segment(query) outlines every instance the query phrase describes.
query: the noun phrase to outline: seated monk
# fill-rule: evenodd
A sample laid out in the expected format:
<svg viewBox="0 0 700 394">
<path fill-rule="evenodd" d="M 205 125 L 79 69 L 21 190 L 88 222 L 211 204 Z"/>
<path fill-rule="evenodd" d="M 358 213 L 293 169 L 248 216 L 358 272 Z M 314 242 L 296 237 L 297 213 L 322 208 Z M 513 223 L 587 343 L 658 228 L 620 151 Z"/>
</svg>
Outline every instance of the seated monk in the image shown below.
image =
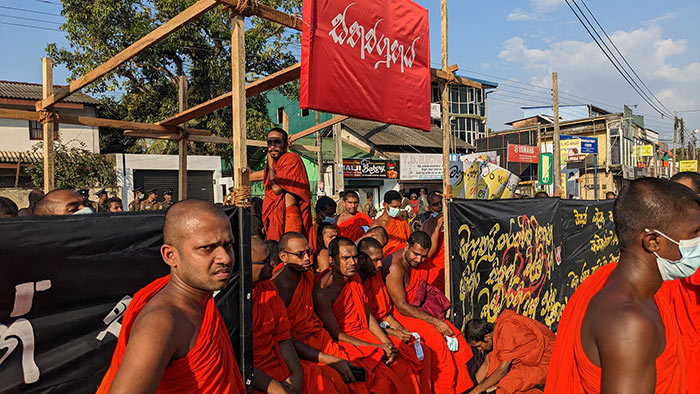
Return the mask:
<svg viewBox="0 0 700 394">
<path fill-rule="evenodd" d="M 332 380 L 322 374 L 316 364 L 311 363 L 304 374 L 291 337 L 290 326 L 285 306 L 278 294 L 275 286 L 270 280 L 273 271 L 269 252 L 264 242 L 256 237 L 252 237 L 251 242 L 252 275 L 253 285 L 253 317 L 252 332 L 254 333 L 253 344 L 255 376 L 254 385 L 256 392 L 265 393 L 338 393 Z"/>
<path fill-rule="evenodd" d="M 317 245 L 316 247 L 317 253 L 315 257 L 315 270 L 317 274 L 324 271 L 330 267 L 328 248 L 330 242 L 338 236 L 338 228 L 333 224 L 324 223 L 318 227 L 317 240 Z"/>
<path fill-rule="evenodd" d="M 184 200 L 173 205 L 166 214 L 163 232 L 164 243 L 161 247 L 162 258 L 170 267 L 170 274 L 154 281 L 136 293 L 124 314 L 120 333 L 111 363 L 97 391 L 103 393 L 177 392 L 190 393 L 246 393 L 228 333 L 212 296 L 213 292 L 223 289 L 228 284 L 234 263 L 233 238 L 230 222 L 225 214 L 211 203 L 199 200 Z"/>
<path fill-rule="evenodd" d="M 686 393 L 683 343 L 672 310 L 662 295 L 657 293 L 665 280 L 673 280 L 691 276 L 700 265 L 697 245 L 700 235 L 700 197 L 687 188 L 672 181 L 654 178 L 642 178 L 632 182 L 623 189 L 616 200 L 613 211 L 616 232 L 621 250 L 619 262 L 605 265 L 597 270 L 580 285 L 567 304 L 558 327 L 557 337 L 551 362 L 555 367 L 550 369 L 544 393 L 620 393 Z"/>
<path fill-rule="evenodd" d="M 318 229 L 325 224 L 335 224 L 335 213 L 337 206 L 336 202 L 331 198 L 327 196 L 319 196 L 315 205 L 315 216 L 313 226 L 312 237 L 308 239 L 309 244 L 315 253 L 319 253 L 318 244 Z"/>
<path fill-rule="evenodd" d="M 351 360 L 360 359 L 365 360 L 365 365 L 371 359 L 373 365 L 369 368 L 374 376 L 370 384 L 370 390 L 374 393 L 416 393 L 420 392 L 419 377 L 421 365 L 414 352 L 403 343 L 399 342 L 403 347 L 396 347 L 369 312 L 361 281 L 357 275 L 357 249 L 353 241 L 343 237 L 339 237 L 332 241 L 329 249 L 331 256 L 331 268 L 319 276 L 313 291 L 314 309 L 330 334 L 350 356 Z M 366 347 L 373 350 L 368 352 L 355 346 Z M 345 344 L 351 344 L 346 348 Z"/>
<path fill-rule="evenodd" d="M 410 236 L 405 247 L 385 259 L 385 263 L 390 264 L 386 282 L 388 292 L 394 306 L 394 317 L 405 327 L 409 330 L 420 334 L 422 344 L 430 350 L 432 354 L 431 371 L 435 393 L 462 393 L 474 387 L 466 365 L 472 357 L 472 352 L 459 330 L 442 316 L 436 317 L 413 305 L 414 299 L 419 296 L 417 291 L 419 287 L 426 289 L 431 285 L 423 286 L 422 282 L 427 282 L 427 271 L 423 265 L 431 246 L 430 237 L 425 232 L 417 231 Z M 453 344 L 458 343 L 455 351 L 450 351 L 446 342 L 448 337 Z"/>
<path fill-rule="evenodd" d="M 359 195 L 354 191 L 344 191 L 343 203 L 345 206 L 345 211 L 336 218 L 336 225 L 339 231 L 339 235 L 350 239 L 356 241 L 366 233 L 372 224 L 372 219 L 366 214 L 358 211 L 359 203 Z"/>
<path fill-rule="evenodd" d="M 299 155 L 288 151 L 288 137 L 286 132 L 279 128 L 273 128 L 268 132 L 267 139 L 268 154 L 266 166 L 262 174 L 265 190 L 262 211 L 262 216 L 267 239 L 277 240 L 286 232 L 293 231 L 300 232 L 307 237 L 312 236 L 312 220 L 310 206 L 310 188 L 305 166 Z M 251 175 L 251 180 L 260 180 L 260 171 Z"/>
<path fill-rule="evenodd" d="M 429 219 L 422 224 L 421 230 L 425 232 L 431 236 L 431 248 L 425 263 L 428 273 L 428 282 L 439 289 L 441 292 L 445 293 L 445 286 L 444 269 L 445 265 L 444 242 L 444 217 L 442 212 L 443 208 L 442 198 L 437 191 L 432 191 L 428 194 L 427 199 L 430 215 Z"/>
<path fill-rule="evenodd" d="M 391 190 L 385 193 L 383 205 L 384 209 L 382 214 L 373 222 L 372 227 L 379 226 L 383 227 L 389 235 L 388 241 L 383 250 L 385 256 L 389 256 L 399 249 L 403 248 L 411 233 L 409 225 L 407 221 L 399 216 L 402 197 L 400 193 L 393 190 Z"/>
<path fill-rule="evenodd" d="M 467 322 L 465 329 L 465 336 L 470 345 L 475 347 L 481 351 L 488 353 L 486 359 L 477 373 L 476 378 L 479 383 L 470 393 L 479 394 L 493 387 L 498 387 L 495 393 L 522 394 L 541 394 L 545 383 L 550 363 L 555 340 L 555 335 L 545 326 L 539 322 L 506 309 L 502 311 L 493 325 L 482 319 L 473 319 Z"/>
<path fill-rule="evenodd" d="M 279 256 L 283 263 L 275 271 L 273 275 L 273 281 L 287 309 L 287 313 L 291 326 L 292 337 L 305 374 L 309 374 L 309 368 L 318 367 L 323 374 L 334 382 L 337 392 L 342 393 L 348 391 L 359 394 L 366 394 L 370 392 L 366 382 L 356 382 L 350 369 L 349 356 L 332 338 L 314 312 L 312 294 L 315 277 L 312 271 L 307 242 L 303 235 L 299 233 L 286 233 L 281 237 L 279 245 Z M 343 382 L 348 382 L 346 387 Z"/>
<path fill-rule="evenodd" d="M 366 238 L 374 238 L 382 245 L 382 249 L 387 243 L 389 238 L 385 228 L 380 226 L 373 226 L 358 240 L 358 242 Z"/>
</svg>

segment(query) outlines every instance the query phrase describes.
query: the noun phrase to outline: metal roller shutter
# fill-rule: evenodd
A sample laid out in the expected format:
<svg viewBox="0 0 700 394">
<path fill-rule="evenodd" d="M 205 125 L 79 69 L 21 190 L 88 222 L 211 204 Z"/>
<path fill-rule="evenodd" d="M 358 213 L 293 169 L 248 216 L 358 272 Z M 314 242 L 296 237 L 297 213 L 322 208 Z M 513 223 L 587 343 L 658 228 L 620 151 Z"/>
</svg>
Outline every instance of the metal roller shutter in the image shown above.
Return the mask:
<svg viewBox="0 0 700 394">
<path fill-rule="evenodd" d="M 179 193 L 178 184 L 178 170 L 134 170 L 134 183 L 135 187 L 143 187 L 145 191 L 156 187 L 158 194 L 157 201 L 163 201 L 162 193 L 169 189 L 173 189 L 173 200 L 177 201 Z M 213 178 L 213 171 L 193 171 L 187 171 L 188 198 L 204 200 L 214 202 Z"/>
</svg>

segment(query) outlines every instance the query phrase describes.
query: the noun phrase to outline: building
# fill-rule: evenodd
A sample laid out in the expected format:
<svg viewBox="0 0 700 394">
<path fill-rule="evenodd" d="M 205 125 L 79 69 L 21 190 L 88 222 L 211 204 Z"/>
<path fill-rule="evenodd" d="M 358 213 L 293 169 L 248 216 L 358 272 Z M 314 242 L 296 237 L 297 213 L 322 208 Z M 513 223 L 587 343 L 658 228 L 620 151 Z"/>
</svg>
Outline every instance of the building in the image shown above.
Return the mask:
<svg viewBox="0 0 700 394">
<path fill-rule="evenodd" d="M 0 118 L 0 178 L 0 187 L 31 187 L 31 181 L 24 170 L 29 160 L 42 160 L 43 154 L 39 148 L 43 138 L 43 128 L 39 122 L 22 120 Z M 0 108 L 35 111 L 35 102 L 42 98 L 42 84 L 8 81 L 0 81 Z M 55 136 L 56 139 L 69 146 L 82 148 L 94 153 L 100 153 L 98 127 L 59 123 L 58 132 Z M 59 115 L 69 115 L 94 117 L 96 113 L 96 108 L 100 101 L 81 92 L 76 92 L 54 106 Z M 58 90 L 61 86 L 55 85 L 54 90 Z"/>
</svg>

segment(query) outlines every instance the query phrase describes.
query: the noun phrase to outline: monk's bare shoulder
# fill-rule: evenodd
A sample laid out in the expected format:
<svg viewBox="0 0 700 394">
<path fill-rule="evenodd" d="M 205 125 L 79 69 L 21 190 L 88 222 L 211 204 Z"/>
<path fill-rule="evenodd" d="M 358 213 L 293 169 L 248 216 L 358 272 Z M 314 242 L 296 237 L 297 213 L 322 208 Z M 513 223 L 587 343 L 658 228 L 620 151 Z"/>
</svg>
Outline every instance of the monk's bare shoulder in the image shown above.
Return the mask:
<svg viewBox="0 0 700 394">
<path fill-rule="evenodd" d="M 379 226 L 380 226 L 386 229 L 388 225 L 389 221 L 389 219 L 385 218 L 382 216 L 381 216 L 375 220 L 372 224 L 372 227 Z"/>
<path fill-rule="evenodd" d="M 167 295 L 163 294 L 156 294 L 144 307 L 135 320 L 132 330 L 132 334 L 143 330 L 145 335 L 161 335 L 167 337 L 174 349 L 174 358 L 184 357 L 189 351 L 196 341 L 195 335 L 199 332 L 203 310 L 195 316 L 187 316 L 184 310 L 169 301 Z"/>
<path fill-rule="evenodd" d="M 437 221 L 435 218 L 431 217 L 431 218 L 427 220 L 423 223 L 421 227 L 421 231 L 423 231 L 429 234 L 433 234 L 432 233 L 436 227 Z"/>
</svg>

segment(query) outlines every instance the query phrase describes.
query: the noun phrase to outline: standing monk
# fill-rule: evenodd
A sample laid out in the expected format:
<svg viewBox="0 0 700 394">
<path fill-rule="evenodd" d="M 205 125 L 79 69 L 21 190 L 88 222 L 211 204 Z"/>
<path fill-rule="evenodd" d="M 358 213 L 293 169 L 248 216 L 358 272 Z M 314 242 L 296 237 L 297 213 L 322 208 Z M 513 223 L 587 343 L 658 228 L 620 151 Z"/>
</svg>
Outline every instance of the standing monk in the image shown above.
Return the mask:
<svg viewBox="0 0 700 394">
<path fill-rule="evenodd" d="M 246 393 L 227 330 L 212 297 L 213 292 L 226 288 L 234 265 L 232 232 L 229 220 L 222 211 L 209 202 L 198 200 L 186 200 L 176 204 L 167 212 L 163 231 L 164 243 L 161 247 L 162 258 L 170 267 L 170 275 L 155 280 L 135 294 L 124 315 L 121 330 L 111 364 L 98 389 L 98 393 L 181 392 L 186 393 Z"/>
<path fill-rule="evenodd" d="M 542 394 L 542 390 L 538 386 L 544 387 L 555 341 L 555 335 L 545 326 L 539 322 L 506 309 L 502 311 L 493 325 L 482 319 L 473 319 L 467 322 L 465 330 L 466 340 L 473 346 L 482 351 L 487 353 L 486 361 L 482 365 L 476 375 L 479 384 L 470 391 L 474 394 L 479 394 L 494 386 L 499 387 L 497 393 L 520 394 Z"/>
<path fill-rule="evenodd" d="M 385 228 L 389 236 L 389 242 L 383 247 L 384 255 L 388 256 L 404 246 L 411 233 L 409 225 L 406 220 L 399 216 L 402 198 L 401 193 L 391 190 L 385 193 L 383 205 L 384 210 L 382 215 L 373 222 L 372 227 L 381 226 Z"/>
<path fill-rule="evenodd" d="M 333 240 L 330 246 L 331 268 L 318 277 L 313 294 L 315 311 L 331 335 L 350 356 L 353 361 L 360 361 L 371 370 L 370 390 L 374 393 L 418 393 L 420 389 L 418 377 L 421 365 L 412 350 L 403 344 L 403 348 L 397 348 L 382 329 L 377 321 L 369 312 L 361 281 L 356 274 L 357 270 L 358 255 L 356 245 L 348 238 L 340 237 Z M 369 352 L 357 346 L 373 349 Z"/>
<path fill-rule="evenodd" d="M 580 285 L 567 304 L 559 324 L 555 346 L 545 390 L 545 393 L 638 393 L 686 393 L 683 345 L 673 312 L 662 295 L 657 293 L 665 280 L 679 279 L 691 276 L 700 265 L 700 197 L 687 188 L 672 181 L 653 178 L 643 178 L 632 182 L 622 190 L 614 205 L 615 228 L 621 251 L 619 262 L 604 265 Z"/>
<path fill-rule="evenodd" d="M 431 247 L 425 263 L 428 273 L 428 282 L 439 289 L 444 293 L 445 289 L 444 266 L 445 268 L 444 241 L 444 222 L 442 198 L 437 191 L 431 191 L 427 198 L 428 207 L 430 214 L 430 218 L 423 223 L 421 230 L 425 232 L 431 236 Z"/>
<path fill-rule="evenodd" d="M 430 285 L 420 284 L 427 281 L 427 271 L 423 265 L 431 246 L 430 237 L 425 232 L 417 231 L 411 235 L 405 247 L 387 258 L 389 265 L 389 273 L 386 278 L 386 286 L 395 309 L 394 317 L 405 327 L 411 331 L 420 334 L 422 343 L 432 352 L 432 360 L 431 367 L 434 389 L 436 393 L 462 393 L 472 388 L 473 384 L 467 369 L 467 363 L 472 357 L 472 352 L 459 330 L 442 316 L 434 316 L 413 305 L 417 298 L 427 298 L 425 294 L 417 294 L 420 288 L 425 292 Z M 448 337 L 451 344 L 447 344 Z"/>
<path fill-rule="evenodd" d="M 278 240 L 285 232 L 301 232 L 308 240 L 312 235 L 312 222 L 310 206 L 310 188 L 305 166 L 299 155 L 288 151 L 288 134 L 280 128 L 272 128 L 267 135 L 267 144 L 268 150 L 266 166 L 263 175 L 265 193 L 263 201 L 262 216 L 266 232 L 267 239 Z"/>
<path fill-rule="evenodd" d="M 358 211 L 359 201 L 359 195 L 354 191 L 346 191 L 343 198 L 343 202 L 345 206 L 345 211 L 336 219 L 336 225 L 339 231 L 339 235 L 350 239 L 355 242 L 366 233 L 372 224 L 372 219 L 366 214 Z"/>
</svg>

